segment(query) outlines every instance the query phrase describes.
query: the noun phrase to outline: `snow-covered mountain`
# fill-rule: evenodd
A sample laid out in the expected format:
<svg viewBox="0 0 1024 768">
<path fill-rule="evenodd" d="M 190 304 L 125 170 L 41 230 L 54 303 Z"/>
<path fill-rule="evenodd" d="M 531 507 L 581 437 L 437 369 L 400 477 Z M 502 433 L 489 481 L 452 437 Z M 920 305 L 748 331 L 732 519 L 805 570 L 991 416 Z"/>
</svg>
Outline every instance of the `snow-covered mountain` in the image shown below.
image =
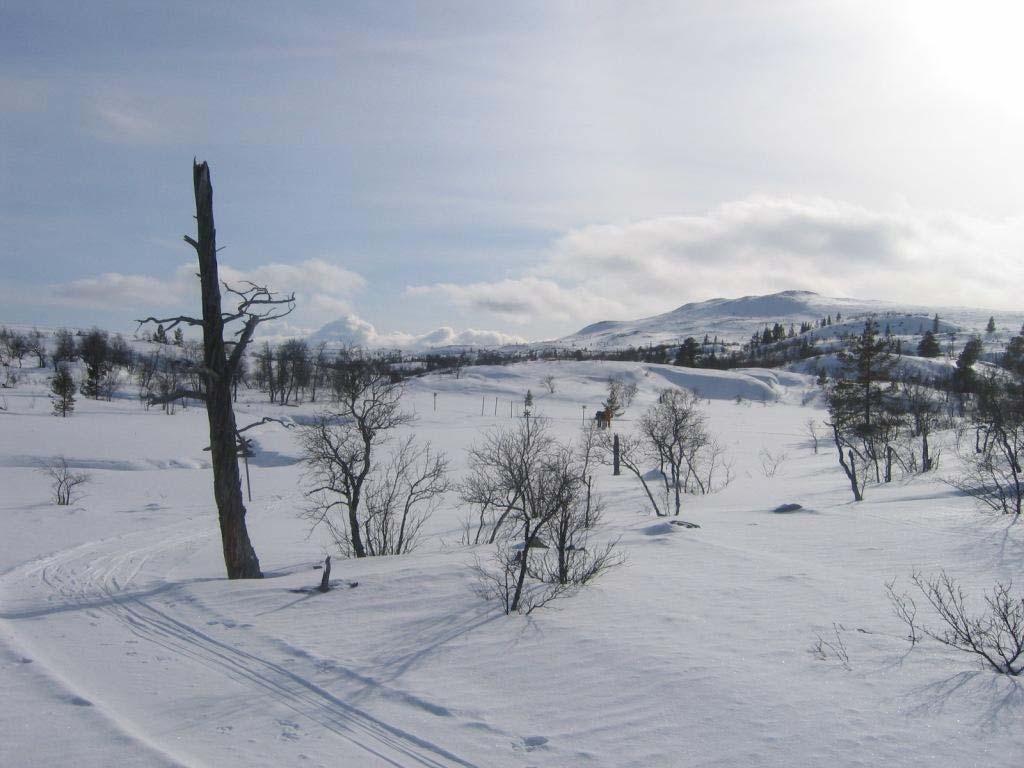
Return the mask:
<svg viewBox="0 0 1024 768">
<path fill-rule="evenodd" d="M 883 330 L 887 324 L 895 335 L 916 335 L 931 327 L 935 313 L 940 317 L 939 329 L 941 333 L 981 332 L 989 317 L 994 315 L 999 329 L 1016 331 L 1024 318 L 1024 313 L 992 312 L 984 309 L 913 306 L 875 300 L 826 297 L 810 291 L 791 291 L 732 299 L 718 298 L 683 305 L 669 312 L 638 320 L 604 321 L 589 325 L 575 333 L 552 342 L 552 346 L 597 349 L 614 349 L 676 343 L 690 336 L 700 339 L 706 334 L 727 342 L 747 341 L 754 332 L 777 322 L 785 326 L 812 323 L 830 317 L 834 324 L 814 333 L 818 335 L 839 335 L 857 330 L 867 316 L 875 316 Z"/>
<path fill-rule="evenodd" d="M 666 313 L 634 320 L 607 320 L 591 324 L 570 335 L 552 340 L 525 342 L 519 337 L 499 331 L 455 330 L 446 327 L 423 335 L 378 333 L 371 325 L 355 317 L 342 318 L 324 326 L 310 337 L 311 343 L 325 341 L 330 345 L 353 345 L 374 349 L 431 350 L 442 353 L 457 354 L 471 349 L 494 348 L 508 351 L 546 348 L 610 350 L 678 343 L 690 336 L 701 339 L 706 335 L 725 343 L 741 343 L 749 340 L 754 332 L 776 323 L 797 328 L 804 322 L 812 324 L 830 317 L 831 325 L 810 332 L 813 339 L 835 338 L 859 332 L 866 317 L 875 316 L 882 331 L 889 330 L 895 335 L 916 336 L 933 327 L 934 315 L 939 314 L 939 332 L 960 334 L 983 333 L 989 317 L 994 317 L 1000 339 L 1018 332 L 1024 320 L 1024 312 L 993 311 L 981 308 L 929 306 L 897 303 L 867 299 L 826 297 L 811 291 L 789 290 L 774 294 L 712 299 L 683 305 Z"/>
</svg>

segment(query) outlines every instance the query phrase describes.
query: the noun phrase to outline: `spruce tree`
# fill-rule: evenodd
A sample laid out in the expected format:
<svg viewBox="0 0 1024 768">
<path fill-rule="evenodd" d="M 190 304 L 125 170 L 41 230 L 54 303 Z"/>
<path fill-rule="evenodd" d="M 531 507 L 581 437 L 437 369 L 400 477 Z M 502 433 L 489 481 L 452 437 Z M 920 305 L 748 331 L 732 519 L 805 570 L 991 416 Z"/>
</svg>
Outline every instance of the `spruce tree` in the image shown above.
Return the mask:
<svg viewBox="0 0 1024 768">
<path fill-rule="evenodd" d="M 933 331 L 930 330 L 925 333 L 920 342 L 917 350 L 918 356 L 928 358 L 934 358 L 939 356 L 941 352 L 940 346 Z"/>
<path fill-rule="evenodd" d="M 51 381 L 51 386 L 54 414 L 65 418 L 73 412 L 75 400 L 74 395 L 76 384 L 66 365 L 61 365 Z"/>
<path fill-rule="evenodd" d="M 990 334 L 995 332 L 996 328 L 995 322 L 994 320 L 994 316 L 990 316 L 990 317 L 986 326 L 986 332 Z"/>
</svg>

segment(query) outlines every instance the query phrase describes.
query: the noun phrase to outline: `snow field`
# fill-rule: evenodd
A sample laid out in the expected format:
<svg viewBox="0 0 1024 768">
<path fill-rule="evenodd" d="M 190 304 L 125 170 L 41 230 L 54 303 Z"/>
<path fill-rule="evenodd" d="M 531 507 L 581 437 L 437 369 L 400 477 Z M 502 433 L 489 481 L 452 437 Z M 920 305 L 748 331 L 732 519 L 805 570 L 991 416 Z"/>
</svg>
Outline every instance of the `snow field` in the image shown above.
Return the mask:
<svg viewBox="0 0 1024 768">
<path fill-rule="evenodd" d="M 800 406 L 812 378 L 778 371 L 707 372 L 627 363 L 537 363 L 465 369 L 461 378 L 427 377 L 409 382 L 406 398 L 416 433 L 448 453 L 457 476 L 465 469 L 465 450 L 485 428 L 511 424 L 528 388 L 560 437 L 570 440 L 601 403 L 609 375 L 639 384 L 638 398 L 614 428 L 627 431 L 664 385 L 689 386 L 707 398 L 708 423 L 732 460 L 733 482 L 716 495 L 685 498 L 683 517 L 703 526 L 695 531 L 664 525 L 648 513 L 636 479 L 600 467 L 595 474 L 608 508 L 598 539 L 618 538 L 629 560 L 596 584 L 529 617 L 506 616 L 476 595 L 470 565 L 490 549 L 458 545 L 463 511 L 452 495 L 430 522 L 420 549 L 406 557 L 334 560 L 338 588 L 323 596 L 299 592 L 320 580 L 314 567 L 332 548 L 301 521 L 301 470 L 292 433 L 276 424 L 257 429 L 249 529 L 267 579 L 229 583 L 223 577 L 205 444 L 205 412 L 195 407 L 168 417 L 127 397 L 108 403 L 79 400 L 70 419 L 50 417 L 42 380 L 5 393 L 10 408 L 0 416 L 0 507 L 5 533 L 0 544 L 0 682 L 8 693 L 0 710 L 1 765 L 50 765 L 61 755 L 78 765 L 569 766 L 1015 766 L 1024 754 L 1024 691 L 1017 682 L 985 671 L 971 658 L 926 642 L 911 652 L 883 594 L 885 580 L 944 567 L 975 594 L 1022 571 L 1024 537 L 1008 520 L 980 514 L 939 479 L 955 469 L 952 449 L 944 449 L 939 475 L 868 488 L 865 502 L 855 505 L 827 441 L 813 455 L 804 422 L 825 420 L 821 409 Z M 82 501 L 56 508 L 33 461 L 60 455 L 93 474 Z M 239 423 L 265 415 L 310 419 L 319 406 L 269 407 L 253 392 L 239 408 Z M 848 653 L 849 666 L 811 651 L 817 636 L 832 640 L 835 623 Z M 787 456 L 770 479 L 762 470 L 761 451 Z M 783 516 L 770 511 L 786 501 L 804 509 Z M 548 373 L 557 377 L 553 395 L 540 382 Z"/>
</svg>

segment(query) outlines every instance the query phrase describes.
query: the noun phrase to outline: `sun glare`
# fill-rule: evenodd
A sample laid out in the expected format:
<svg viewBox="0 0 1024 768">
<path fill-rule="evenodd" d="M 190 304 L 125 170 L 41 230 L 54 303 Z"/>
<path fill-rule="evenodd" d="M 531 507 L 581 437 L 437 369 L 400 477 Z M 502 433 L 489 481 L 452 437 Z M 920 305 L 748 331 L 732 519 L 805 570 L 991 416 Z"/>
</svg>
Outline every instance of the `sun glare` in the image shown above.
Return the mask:
<svg viewBox="0 0 1024 768">
<path fill-rule="evenodd" d="M 911 43 L 908 53 L 913 57 L 929 85 L 938 89 L 952 91 L 955 95 L 986 102 L 1017 114 L 1024 113 L 1019 92 L 1021 74 L 1024 70 L 1024 47 L 1020 43 L 1021 31 L 1024 27 L 1024 6 L 1017 2 L 916 2 L 908 6 L 909 13 L 905 21 Z"/>
</svg>

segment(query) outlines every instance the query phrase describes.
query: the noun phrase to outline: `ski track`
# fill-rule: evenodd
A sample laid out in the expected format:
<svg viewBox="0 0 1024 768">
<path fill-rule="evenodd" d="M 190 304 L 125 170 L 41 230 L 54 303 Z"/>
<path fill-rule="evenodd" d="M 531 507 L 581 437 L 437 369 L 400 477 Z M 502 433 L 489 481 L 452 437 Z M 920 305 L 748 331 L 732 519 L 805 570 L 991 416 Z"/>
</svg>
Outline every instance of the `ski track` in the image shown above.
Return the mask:
<svg viewBox="0 0 1024 768">
<path fill-rule="evenodd" d="M 81 610 L 119 622 L 131 634 L 194 663 L 270 695 L 274 701 L 388 765 L 434 768 L 476 768 L 476 764 L 459 756 L 428 739 L 423 738 L 351 704 L 307 678 L 271 660 L 218 639 L 155 606 L 145 598 L 175 586 L 173 582 L 132 592 L 127 589 L 153 556 L 193 544 L 215 533 L 213 529 L 197 533 L 192 522 L 184 534 L 175 526 L 138 535 L 157 542 L 135 547 L 126 544 L 132 535 L 84 544 L 26 563 L 0 576 L 0 586 L 4 591 L 25 594 L 39 584 L 66 602 L 56 609 L 34 596 L 31 602 L 38 607 L 3 612 L 0 619 L 11 621 L 66 610 Z M 450 710 L 333 664 L 355 681 L 378 688 L 388 698 L 439 717 L 452 717 Z M 143 737 L 158 746 L 157 738 Z"/>
</svg>

